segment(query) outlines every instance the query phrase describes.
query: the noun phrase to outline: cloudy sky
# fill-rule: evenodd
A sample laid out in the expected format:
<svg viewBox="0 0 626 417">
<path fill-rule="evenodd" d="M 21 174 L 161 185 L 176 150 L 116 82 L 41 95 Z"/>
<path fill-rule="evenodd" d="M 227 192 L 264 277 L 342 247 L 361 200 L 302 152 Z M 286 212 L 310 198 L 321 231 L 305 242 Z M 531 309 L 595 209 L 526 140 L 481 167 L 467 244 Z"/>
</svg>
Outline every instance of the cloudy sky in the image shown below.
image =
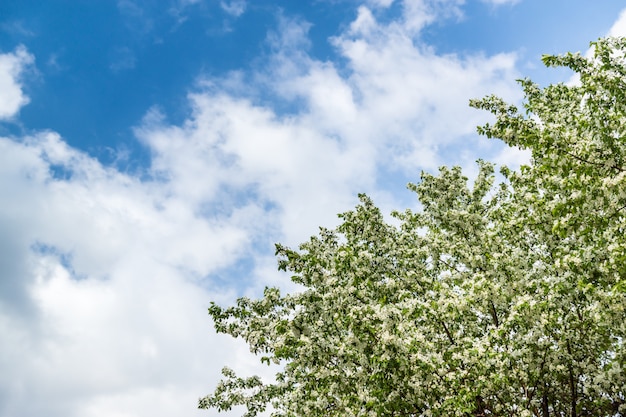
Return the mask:
<svg viewBox="0 0 626 417">
<path fill-rule="evenodd" d="M 336 213 L 353 208 L 358 192 L 366 192 L 386 211 L 416 206 L 415 198 L 404 185 L 442 164 L 461 164 L 471 177 L 477 157 L 515 166 L 527 156 L 475 135 L 475 127 L 490 117 L 467 106 L 469 99 L 495 93 L 515 103 L 522 99 L 515 80 L 527 76 L 543 84 L 569 80 L 571 73 L 543 68 L 540 54 L 587 50 L 589 42 L 607 34 L 626 34 L 626 15 L 623 1 L 553 0 L 253 0 L 22 0 L 0 2 L 0 345 L 0 417 L 118 417 L 215 416 L 215 411 L 196 411 L 197 399 L 213 390 L 225 363 L 246 374 L 258 367 L 243 345 L 214 334 L 206 309 L 212 300 L 227 304 L 240 295 L 258 295 L 266 284 L 289 288 L 288 277 L 275 271 L 274 242 L 295 246 L 317 232 L 317 227 L 337 225 Z"/>
</svg>

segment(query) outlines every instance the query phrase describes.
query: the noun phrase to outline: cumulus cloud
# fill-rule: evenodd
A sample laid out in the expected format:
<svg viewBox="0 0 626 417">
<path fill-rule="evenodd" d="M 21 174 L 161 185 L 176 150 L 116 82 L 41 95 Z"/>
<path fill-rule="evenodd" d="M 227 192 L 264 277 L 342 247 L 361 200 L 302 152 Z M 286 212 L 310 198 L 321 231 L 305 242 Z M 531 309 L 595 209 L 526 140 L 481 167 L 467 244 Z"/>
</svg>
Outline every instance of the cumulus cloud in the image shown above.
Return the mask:
<svg viewBox="0 0 626 417">
<path fill-rule="evenodd" d="M 0 120 L 5 120 L 13 118 L 19 112 L 20 108 L 29 103 L 29 98 L 23 91 L 21 80 L 21 76 L 26 68 L 34 62 L 34 57 L 28 52 L 24 46 L 18 46 L 14 52 L 8 53 L 0 54 Z"/>
<path fill-rule="evenodd" d="M 331 40 L 348 64 L 338 69 L 334 63 L 316 61 L 301 53 L 296 40 L 306 32 L 306 26 L 292 21 L 288 30 L 291 48 L 282 48 L 295 51 L 274 56 L 272 74 L 280 74 L 271 78 L 270 88 L 287 100 L 304 103 L 308 111 L 298 115 L 297 120 L 313 129 L 324 131 L 328 135 L 338 138 L 344 146 L 370 156 L 368 160 L 376 166 L 388 163 L 408 172 L 423 168 L 432 169 L 443 162 L 442 155 L 431 157 L 440 149 L 450 146 L 461 136 L 473 134 L 476 125 L 483 121 L 485 115 L 468 107 L 468 100 L 493 92 L 513 101 L 520 97 L 519 90 L 513 81 L 517 77 L 514 54 L 500 54 L 488 57 L 480 55 L 440 55 L 427 45 L 414 42 L 412 22 L 380 24 L 368 8 L 361 6 L 357 17 L 347 32 Z"/>
<path fill-rule="evenodd" d="M 181 415 L 180 403 L 192 410 L 202 387 L 209 381 L 205 373 L 217 374 L 221 364 L 211 360 L 223 356 L 224 349 L 241 349 L 231 342 L 208 336 L 209 324 L 205 314 L 209 299 L 226 297 L 225 293 L 212 289 L 214 285 L 203 280 L 218 269 L 234 262 L 246 247 L 249 233 L 240 227 L 234 214 L 215 219 L 199 215 L 191 204 L 155 181 L 144 182 L 101 165 L 89 156 L 69 147 L 54 133 L 42 133 L 19 142 L 4 138 L 0 139 L 0 192 L 11 197 L 0 209 L 1 246 L 12 249 L 0 255 L 3 273 L 0 301 L 0 326 L 4 340 L 0 350 L 0 371 L 5 376 L 0 384 L 0 416 L 42 414 L 61 416 L 142 415 L 147 411 L 142 399 L 156 401 L 154 415 Z"/>
<path fill-rule="evenodd" d="M 406 7 L 399 21 L 381 23 L 374 12 L 363 5 L 355 21 L 331 41 L 344 63 L 316 60 L 307 53 L 309 23 L 284 18 L 278 31 L 269 38 L 273 51 L 262 69 L 219 79 L 207 78 L 189 97 L 191 112 L 183 123 L 173 124 L 156 108 L 149 110 L 134 132 L 151 153 L 151 163 L 143 173 L 122 173 L 67 145 L 59 134 L 45 131 L 20 139 L 0 138 L 0 193 L 11 198 L 0 206 L 0 265 L 6 276 L 0 283 L 0 330 L 4 337 L 0 350 L 0 416 L 39 415 L 79 417 L 194 415 L 196 399 L 212 390 L 222 365 L 235 363 L 245 373 L 252 372 L 252 360 L 242 345 L 212 334 L 205 312 L 209 299 L 227 303 L 240 293 L 258 294 L 259 287 L 285 279 L 275 271 L 271 245 L 277 240 L 294 246 L 316 232 L 318 225 L 333 226 L 337 213 L 353 207 L 358 192 L 366 191 L 391 206 L 402 207 L 388 191 L 387 172 L 393 169 L 414 180 L 420 169 L 433 169 L 444 161 L 469 165 L 480 154 L 501 152 L 491 142 L 475 142 L 475 127 L 489 116 L 468 108 L 468 99 L 494 92 L 512 101 L 520 98 L 516 84 L 515 55 L 441 55 L 416 39 L 416 30 L 439 11 Z M 7 114 L 14 115 L 25 100 L 17 76 L 34 59 L 23 48 L 1 57 L 12 63 L 1 74 L 16 90 L 17 104 Z"/>
</svg>

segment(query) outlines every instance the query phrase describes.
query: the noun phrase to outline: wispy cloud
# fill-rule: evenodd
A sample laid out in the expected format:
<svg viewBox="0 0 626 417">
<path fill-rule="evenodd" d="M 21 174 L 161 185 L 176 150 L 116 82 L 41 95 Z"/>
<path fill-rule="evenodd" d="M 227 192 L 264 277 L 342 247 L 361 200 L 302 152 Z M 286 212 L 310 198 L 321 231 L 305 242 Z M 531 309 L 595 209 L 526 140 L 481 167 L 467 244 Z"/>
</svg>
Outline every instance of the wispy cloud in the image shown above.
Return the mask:
<svg viewBox="0 0 626 417">
<path fill-rule="evenodd" d="M 131 33 L 141 36 L 144 36 L 152 32 L 155 28 L 155 17 L 152 8 L 155 6 L 149 7 L 151 5 L 141 0 L 117 0 L 117 7 L 120 13 L 124 18 L 126 22 L 126 26 Z"/>
<path fill-rule="evenodd" d="M 227 13 L 235 17 L 239 17 L 245 12 L 247 5 L 245 0 L 232 0 L 230 1 L 220 1 L 220 7 Z"/>
<path fill-rule="evenodd" d="M 36 36 L 36 33 L 22 20 L 11 20 L 0 23 L 0 30 L 11 35 L 23 38 L 28 38 Z"/>
<path fill-rule="evenodd" d="M 113 50 L 110 54 L 110 61 L 109 68 L 114 72 L 118 72 L 126 70 L 130 70 L 134 68 L 137 60 L 134 52 L 128 47 L 118 47 Z"/>
<path fill-rule="evenodd" d="M 485 3 L 491 4 L 495 6 L 499 6 L 507 4 L 512 5 L 516 4 L 522 1 L 523 0 L 480 0 L 483 1 Z"/>
<path fill-rule="evenodd" d="M 0 120 L 4 120 L 13 118 L 23 106 L 29 102 L 29 98 L 23 91 L 21 79 L 23 73 L 28 66 L 34 63 L 34 56 L 29 53 L 24 46 L 20 46 L 10 53 L 0 54 Z"/>
</svg>

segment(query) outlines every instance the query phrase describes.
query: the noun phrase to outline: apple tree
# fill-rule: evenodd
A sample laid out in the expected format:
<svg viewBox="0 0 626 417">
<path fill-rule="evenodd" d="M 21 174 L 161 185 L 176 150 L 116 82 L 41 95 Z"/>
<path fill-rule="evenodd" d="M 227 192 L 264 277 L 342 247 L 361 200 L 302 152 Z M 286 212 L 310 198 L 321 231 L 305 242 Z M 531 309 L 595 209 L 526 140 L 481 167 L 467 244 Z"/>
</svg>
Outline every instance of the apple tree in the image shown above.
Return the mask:
<svg viewBox="0 0 626 417">
<path fill-rule="evenodd" d="M 352 211 L 340 215 L 342 222 L 335 230 L 323 229 L 297 249 L 276 245 L 280 269 L 288 271 L 303 290 L 283 295 L 277 288 L 267 288 L 261 299 L 240 298 L 233 307 L 210 306 L 216 331 L 243 339 L 262 362 L 282 364 L 273 382 L 262 381 L 259 377 L 240 377 L 227 367 L 215 391 L 200 400 L 199 407 L 225 410 L 243 404 L 251 417 L 270 407 L 274 416 L 379 416 L 402 417 L 435 416 L 626 416 L 626 107 L 626 38 L 604 38 L 592 43 L 593 56 L 570 54 L 543 57 L 545 65 L 571 68 L 580 78 L 575 85 L 557 84 L 542 88 L 527 79 L 520 82 L 526 97 L 522 111 L 494 96 L 470 102 L 473 107 L 493 112 L 494 122 L 479 128 L 479 133 L 533 153 L 530 163 L 517 170 L 501 168 L 503 181 L 496 183 L 495 165 L 478 160 L 479 174 L 471 185 L 459 167 L 441 167 L 437 175 L 423 173 L 419 182 L 410 186 L 422 204 L 419 211 L 394 212 L 398 225 L 390 225 L 370 199 L 362 194 L 360 204 Z"/>
</svg>

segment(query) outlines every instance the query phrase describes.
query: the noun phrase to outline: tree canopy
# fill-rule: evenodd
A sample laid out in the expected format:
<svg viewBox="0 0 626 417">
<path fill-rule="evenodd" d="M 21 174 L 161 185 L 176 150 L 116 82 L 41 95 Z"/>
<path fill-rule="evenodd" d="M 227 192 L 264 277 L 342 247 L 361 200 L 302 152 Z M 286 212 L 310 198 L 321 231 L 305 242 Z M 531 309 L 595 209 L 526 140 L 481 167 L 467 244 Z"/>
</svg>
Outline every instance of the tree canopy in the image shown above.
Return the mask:
<svg viewBox="0 0 626 417">
<path fill-rule="evenodd" d="M 371 200 L 363 195 L 356 209 L 340 215 L 343 223 L 334 230 L 325 229 L 296 249 L 276 245 L 280 269 L 290 272 L 303 291 L 282 295 L 278 288 L 267 288 L 261 299 L 240 298 L 234 306 L 224 308 L 213 303 L 209 309 L 216 331 L 244 339 L 262 362 L 283 364 L 274 381 L 264 382 L 258 377 L 240 377 L 226 367 L 215 391 L 200 400 L 199 407 L 226 410 L 242 404 L 253 417 L 270 406 L 275 416 L 626 416 L 626 170 L 626 38 L 605 38 L 592 43 L 593 55 L 569 54 L 543 57 L 546 66 L 569 68 L 580 76 L 576 85 L 556 84 L 541 88 L 530 80 L 520 81 L 525 97 L 522 111 L 494 96 L 471 102 L 471 106 L 492 112 L 496 120 L 478 129 L 480 134 L 532 152 L 531 162 L 516 170 L 501 168 L 503 181 L 496 183 L 495 166 L 478 160 L 479 173 L 471 185 L 459 167 L 441 167 L 437 175 L 422 173 L 420 182 L 409 186 L 418 196 L 422 209 L 393 213 L 399 225 L 389 224 Z"/>
</svg>

